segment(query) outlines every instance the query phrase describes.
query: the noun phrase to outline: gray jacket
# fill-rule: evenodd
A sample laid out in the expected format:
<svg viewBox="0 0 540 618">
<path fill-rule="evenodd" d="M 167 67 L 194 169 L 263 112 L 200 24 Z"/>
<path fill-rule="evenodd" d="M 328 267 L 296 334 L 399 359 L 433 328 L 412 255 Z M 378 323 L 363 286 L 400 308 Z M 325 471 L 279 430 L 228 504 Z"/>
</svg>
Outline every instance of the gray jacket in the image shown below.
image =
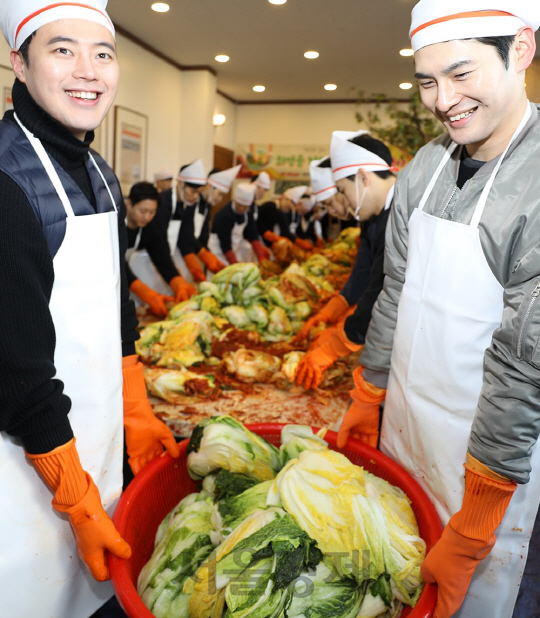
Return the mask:
<svg viewBox="0 0 540 618">
<path fill-rule="evenodd" d="M 488 263 L 494 275 L 504 289 L 504 307 L 502 324 L 494 331 L 492 341 L 484 355 L 484 380 L 470 437 L 469 452 L 494 471 L 521 483 L 529 480 L 531 451 L 540 431 L 540 106 L 532 105 L 532 115 L 521 134 L 512 145 L 497 175 L 479 225 L 481 244 Z M 361 360 L 365 368 L 364 377 L 378 386 L 385 388 L 388 376 L 398 305 L 406 269 L 409 218 L 418 204 L 446 149 L 452 142 L 446 133 L 421 149 L 413 160 L 400 174 L 397 181 L 393 208 L 386 234 L 385 275 L 384 287 L 375 305 Z M 481 193 L 496 163 L 496 159 L 485 163 L 460 191 L 456 186 L 460 154 L 458 149 L 443 170 L 425 207 L 427 213 L 468 225 Z"/>
</svg>

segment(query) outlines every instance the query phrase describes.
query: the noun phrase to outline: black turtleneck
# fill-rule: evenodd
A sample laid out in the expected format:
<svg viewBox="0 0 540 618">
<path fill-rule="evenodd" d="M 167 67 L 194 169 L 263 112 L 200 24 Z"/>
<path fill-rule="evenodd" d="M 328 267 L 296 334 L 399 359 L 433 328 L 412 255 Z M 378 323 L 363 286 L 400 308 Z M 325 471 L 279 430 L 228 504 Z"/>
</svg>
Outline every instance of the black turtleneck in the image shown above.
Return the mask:
<svg viewBox="0 0 540 618">
<path fill-rule="evenodd" d="M 63 383 L 54 377 L 56 372 L 54 365 L 55 335 L 49 304 L 54 278 L 53 260 L 41 227 L 22 189 L 4 172 L 0 172 L 0 430 L 21 439 L 26 450 L 31 453 L 45 453 L 70 440 L 73 436 L 68 417 L 71 402 L 67 394 L 63 394 Z M 55 159 L 74 180 L 95 209 L 96 201 L 85 162 L 94 133 L 89 131 L 82 142 L 57 122 L 32 99 L 25 85 L 16 80 L 13 89 L 13 101 L 14 109 L 22 123 L 39 138 L 48 154 Z M 125 276 L 124 259 L 127 242 L 124 220 L 126 212 L 119 212 L 119 230 L 122 283 L 121 311 L 123 355 L 135 354 L 134 341 L 138 338 L 137 323 Z M 13 112 L 7 112 L 0 124 L 0 132 L 4 123 L 14 123 Z"/>
</svg>

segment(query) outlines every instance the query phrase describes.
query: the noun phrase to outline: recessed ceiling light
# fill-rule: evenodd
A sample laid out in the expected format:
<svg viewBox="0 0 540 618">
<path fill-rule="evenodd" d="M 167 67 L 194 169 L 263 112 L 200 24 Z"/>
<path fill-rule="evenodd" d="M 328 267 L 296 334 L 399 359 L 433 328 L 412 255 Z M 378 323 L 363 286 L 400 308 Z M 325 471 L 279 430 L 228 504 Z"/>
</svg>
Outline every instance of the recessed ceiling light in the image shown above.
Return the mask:
<svg viewBox="0 0 540 618">
<path fill-rule="evenodd" d="M 154 3 L 151 5 L 151 9 L 157 12 L 163 13 L 168 12 L 170 8 L 168 4 L 160 2 L 156 2 L 158 3 Z"/>
<path fill-rule="evenodd" d="M 229 56 L 224 54 L 220 54 L 215 57 L 215 60 L 222 63 L 228 62 L 230 58 Z"/>
<path fill-rule="evenodd" d="M 285 4 L 287 0 L 269 0 L 270 3 L 276 5 L 280 5 Z"/>
<path fill-rule="evenodd" d="M 414 54 L 413 50 L 410 48 L 404 48 L 399 51 L 399 54 L 404 57 L 413 56 Z"/>
<path fill-rule="evenodd" d="M 337 89 L 337 85 L 335 84 L 326 84 L 324 87 L 324 89 L 328 91 L 332 91 Z"/>
<path fill-rule="evenodd" d="M 253 87 L 253 91 L 258 92 L 264 92 L 265 90 L 265 86 L 261 85 L 256 85 Z"/>
<path fill-rule="evenodd" d="M 315 59 L 319 57 L 319 53 L 316 51 L 307 51 L 304 53 L 304 57 L 308 59 Z"/>
<path fill-rule="evenodd" d="M 412 88 L 413 87 L 412 83 L 406 82 L 399 84 L 399 88 L 403 90 L 408 90 Z"/>
</svg>

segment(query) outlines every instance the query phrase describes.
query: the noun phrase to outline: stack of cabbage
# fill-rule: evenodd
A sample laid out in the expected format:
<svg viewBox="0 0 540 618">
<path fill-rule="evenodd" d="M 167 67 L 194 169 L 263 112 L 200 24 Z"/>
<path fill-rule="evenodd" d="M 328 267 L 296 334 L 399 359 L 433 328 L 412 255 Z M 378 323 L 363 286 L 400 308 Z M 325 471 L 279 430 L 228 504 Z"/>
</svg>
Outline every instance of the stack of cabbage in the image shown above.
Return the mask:
<svg viewBox="0 0 540 618">
<path fill-rule="evenodd" d="M 425 555 L 425 543 L 419 536 L 417 525 L 407 497 L 400 489 L 352 464 L 346 457 L 327 448 L 323 431 L 315 436 L 309 427 L 290 425 L 282 430 L 282 444 L 279 450 L 229 416 L 206 419 L 195 429 L 188 447 L 188 470 L 193 478 L 203 480 L 201 492 L 184 497 L 158 528 L 153 555 L 141 572 L 138 582 L 138 592 L 147 606 L 157 618 L 262 618 L 298 617 L 307 618 L 359 618 L 399 616 L 404 604 L 414 606 L 421 589 L 420 565 Z"/>
</svg>

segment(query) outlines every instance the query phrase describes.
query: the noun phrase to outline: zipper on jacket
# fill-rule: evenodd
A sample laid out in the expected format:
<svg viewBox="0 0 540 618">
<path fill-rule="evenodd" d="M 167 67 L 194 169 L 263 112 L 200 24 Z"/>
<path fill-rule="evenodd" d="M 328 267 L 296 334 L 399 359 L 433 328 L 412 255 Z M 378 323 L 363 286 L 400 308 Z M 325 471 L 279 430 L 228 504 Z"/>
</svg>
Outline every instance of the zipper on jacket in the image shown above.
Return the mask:
<svg viewBox="0 0 540 618">
<path fill-rule="evenodd" d="M 446 211 L 454 196 L 458 190 L 457 184 L 453 189 L 452 193 L 449 198 L 441 213 L 440 218 L 443 218 Z"/>
<path fill-rule="evenodd" d="M 521 328 L 520 329 L 517 345 L 516 354 L 518 358 L 522 358 L 522 348 L 523 340 L 527 330 L 531 315 L 540 295 L 540 282 L 538 282 L 534 288 L 531 293 L 531 298 L 527 307 Z"/>
</svg>

